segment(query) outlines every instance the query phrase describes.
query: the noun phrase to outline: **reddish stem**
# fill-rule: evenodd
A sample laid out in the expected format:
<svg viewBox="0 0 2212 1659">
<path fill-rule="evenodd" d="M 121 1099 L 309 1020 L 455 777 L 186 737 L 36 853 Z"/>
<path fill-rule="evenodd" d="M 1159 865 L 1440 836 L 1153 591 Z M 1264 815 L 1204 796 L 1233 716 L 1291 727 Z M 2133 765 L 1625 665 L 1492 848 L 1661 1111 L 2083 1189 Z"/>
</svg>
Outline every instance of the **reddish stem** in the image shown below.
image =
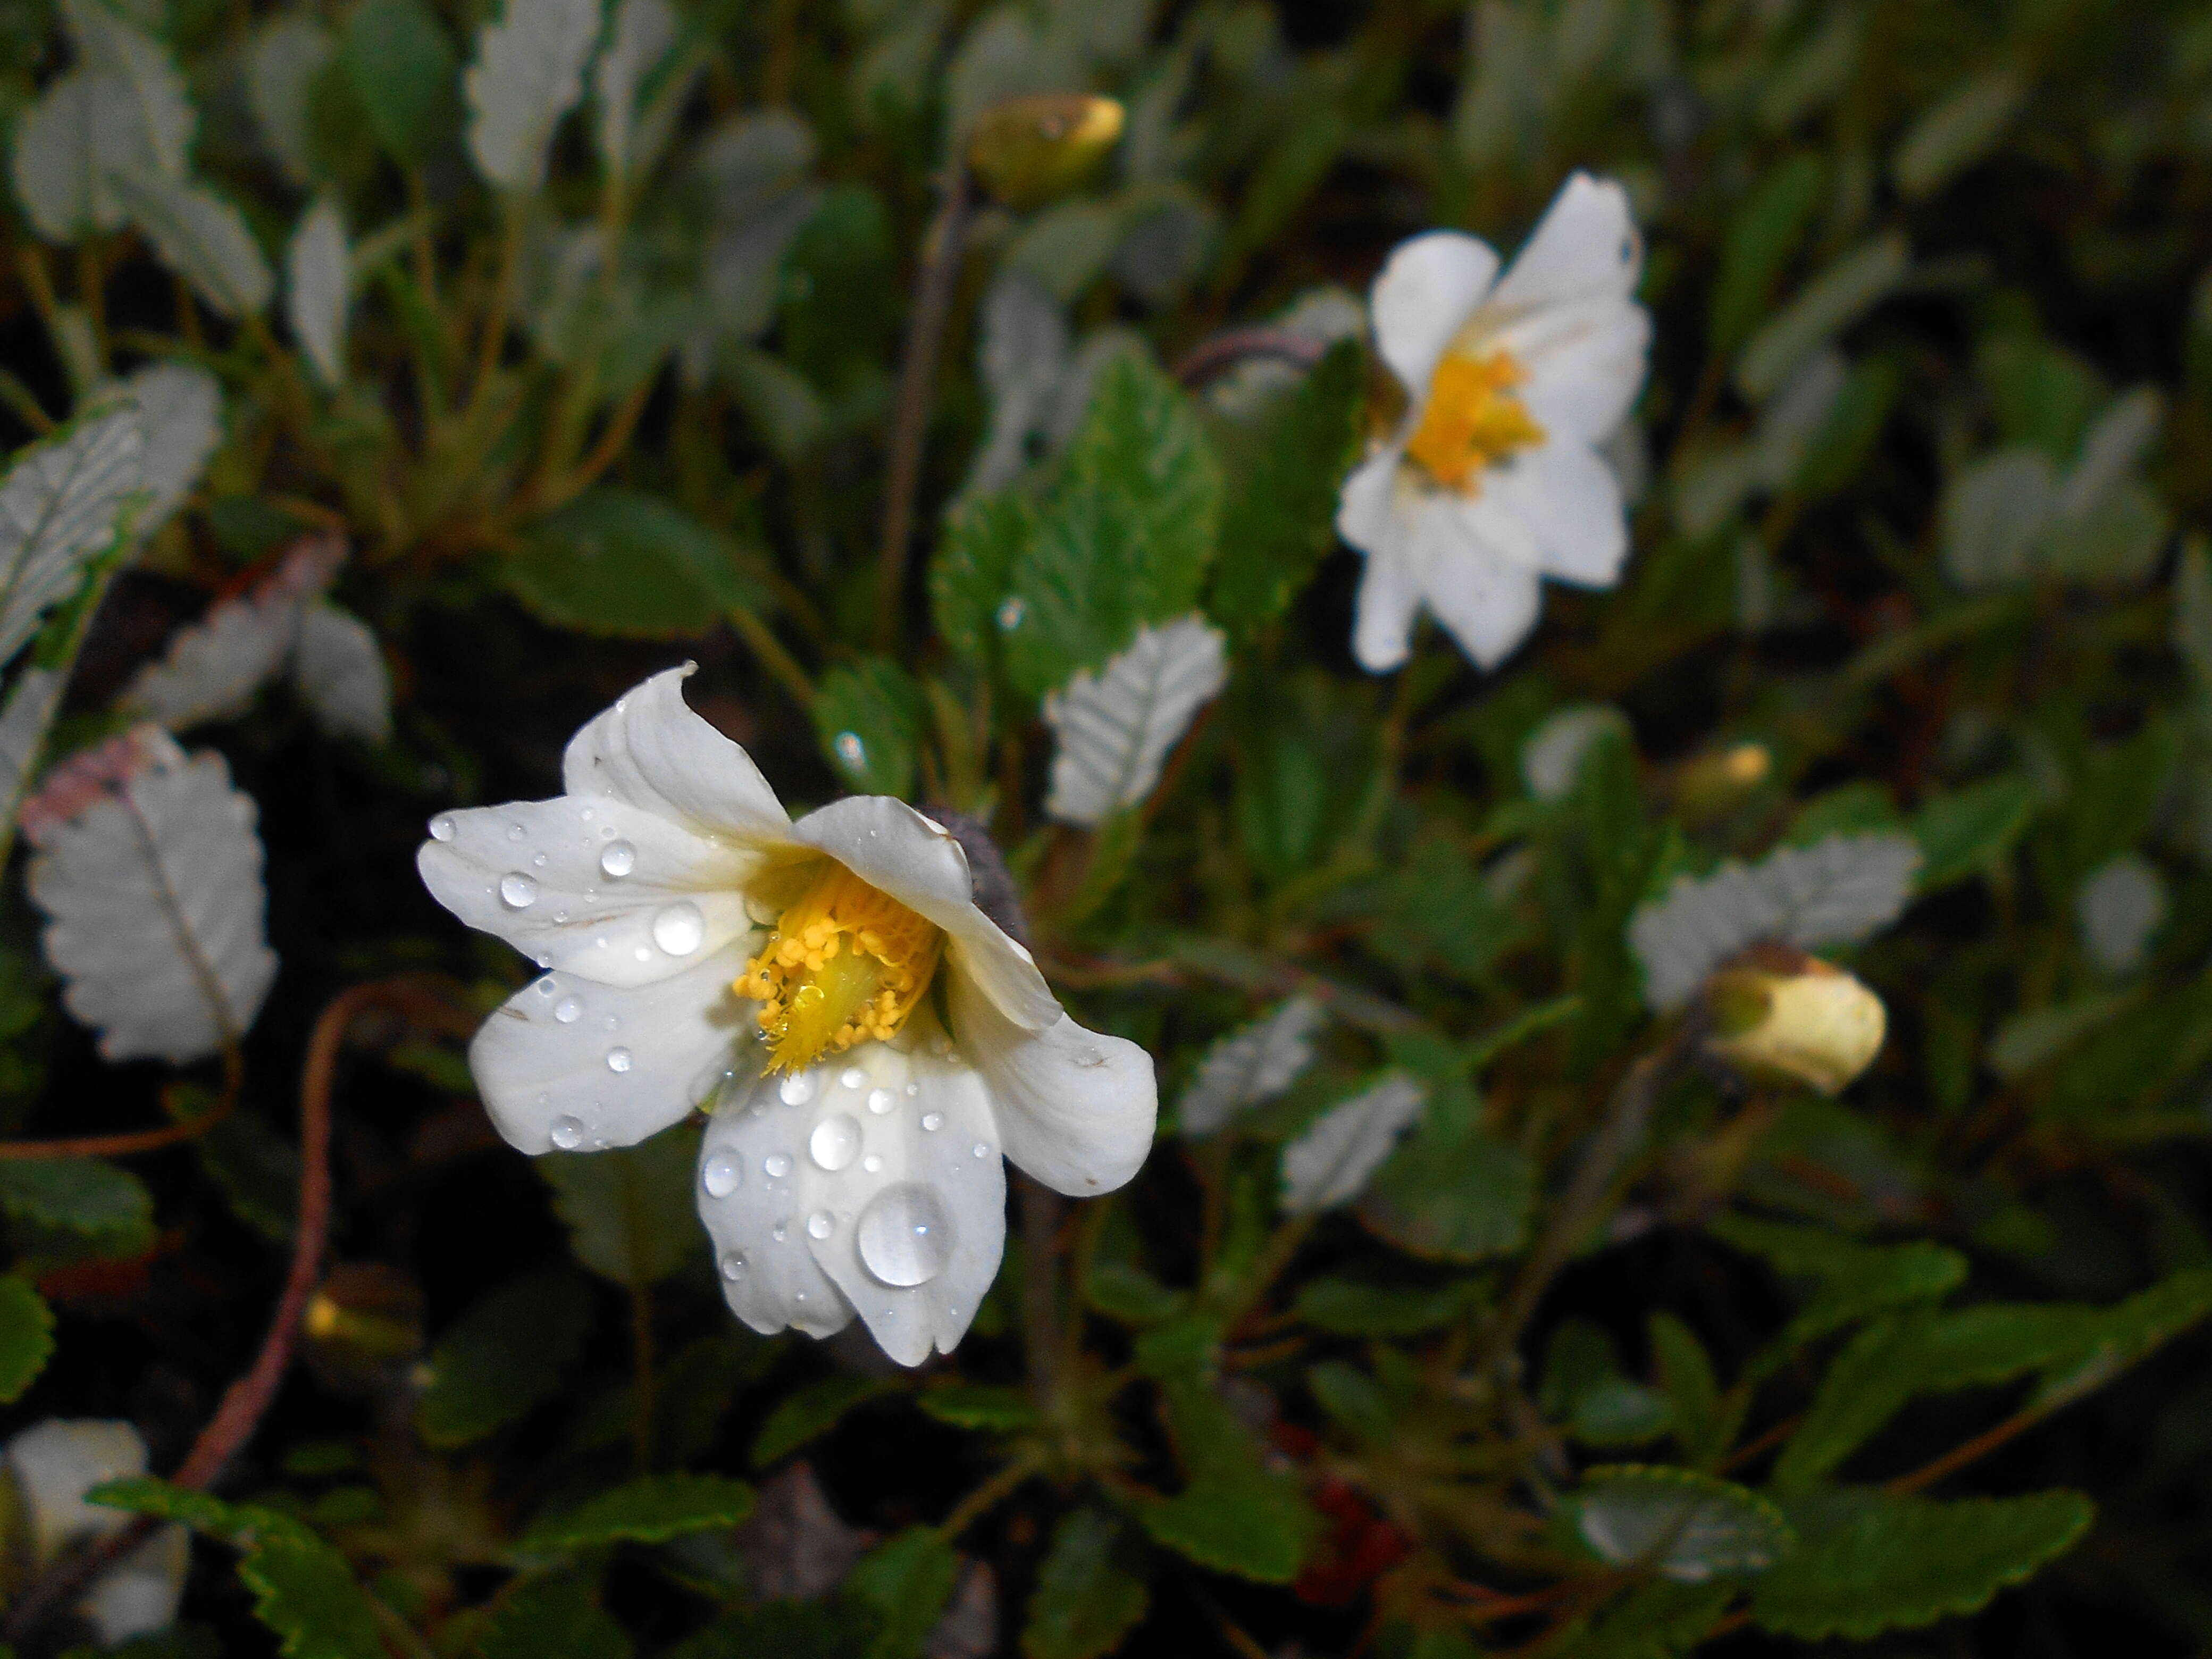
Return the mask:
<svg viewBox="0 0 2212 1659">
<path fill-rule="evenodd" d="M 1279 359 L 1310 368 L 1326 354 L 1326 343 L 1282 328 L 1256 327 L 1224 331 L 1206 338 L 1174 366 L 1174 378 L 1187 386 L 1197 386 L 1246 358 L 1262 356 Z"/>
</svg>

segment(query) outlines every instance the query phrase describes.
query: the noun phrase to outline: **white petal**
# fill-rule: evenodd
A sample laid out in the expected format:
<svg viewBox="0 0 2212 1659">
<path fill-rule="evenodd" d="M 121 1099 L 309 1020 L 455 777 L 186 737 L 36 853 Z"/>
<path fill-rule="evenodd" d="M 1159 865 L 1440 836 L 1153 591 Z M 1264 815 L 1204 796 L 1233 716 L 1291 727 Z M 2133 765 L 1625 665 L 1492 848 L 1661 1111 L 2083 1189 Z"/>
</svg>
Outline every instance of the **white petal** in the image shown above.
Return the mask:
<svg viewBox="0 0 2212 1659">
<path fill-rule="evenodd" d="M 1589 586 L 1607 587 L 1617 581 L 1627 549 L 1626 530 L 1617 478 L 1593 451 L 1572 440 L 1550 443 L 1519 453 L 1484 475 L 1484 491 L 1500 508 L 1510 509 L 1535 536 L 1540 568 L 1547 575 Z"/>
<path fill-rule="evenodd" d="M 1398 476 L 1403 453 L 1402 445 L 1392 444 L 1374 455 L 1352 473 L 1340 487 L 1335 527 L 1340 537 L 1350 545 L 1371 554 L 1389 544 L 1394 530 Z"/>
<path fill-rule="evenodd" d="M 694 670 L 690 665 L 658 674 L 636 687 L 576 733 L 564 754 L 564 789 L 573 796 L 610 795 L 708 837 L 720 835 L 774 844 L 787 839 L 788 818 L 776 796 L 744 750 L 691 711 L 682 697 L 681 684 Z"/>
<path fill-rule="evenodd" d="M 1649 316 L 1641 307 L 1611 297 L 1538 311 L 1504 328 L 1493 339 L 1526 368 L 1529 378 L 1520 396 L 1531 417 L 1554 439 L 1570 436 L 1598 444 L 1617 429 L 1640 391 L 1645 375 L 1651 329 Z"/>
<path fill-rule="evenodd" d="M 1425 592 L 1424 574 L 1415 557 L 1410 523 L 1394 532 L 1394 544 L 1381 543 L 1368 552 L 1356 603 L 1353 649 L 1361 665 L 1371 672 L 1385 673 L 1404 664 L 1409 653 L 1412 629 Z"/>
<path fill-rule="evenodd" d="M 757 1065 L 755 1005 L 736 996 L 730 988 L 744 964 L 744 945 L 732 944 L 672 977 L 644 988 L 617 988 L 558 972 L 546 974 L 510 998 L 480 1029 L 470 1048 L 471 1066 L 487 1109 L 503 1138 L 526 1153 L 632 1146 L 675 1122 L 712 1098 L 732 1065 Z"/>
<path fill-rule="evenodd" d="M 983 988 L 1003 1015 L 1029 1030 L 1042 1029 L 1061 1012 L 1028 951 L 975 908 L 966 855 L 948 831 L 892 796 L 854 796 L 833 802 L 792 825 L 792 840 L 829 854 L 860 878 L 945 930 L 949 937 L 948 956 Z"/>
<path fill-rule="evenodd" d="M 24 1542 L 34 1564 L 43 1565 L 64 1550 L 89 1539 L 109 1536 L 128 1522 L 126 1512 L 85 1503 L 82 1494 L 105 1481 L 145 1475 L 149 1452 L 135 1425 L 122 1420 L 48 1419 L 15 1434 L 0 1454 L 15 1478 L 28 1522 Z"/>
<path fill-rule="evenodd" d="M 1370 301 L 1378 350 L 1418 402 L 1424 399 L 1437 362 L 1452 337 L 1481 304 L 1498 271 L 1498 255 L 1480 240 L 1456 232 L 1431 232 L 1400 244 L 1375 282 Z"/>
<path fill-rule="evenodd" d="M 889 1356 L 909 1366 L 957 1345 L 997 1272 L 1004 1241 L 1005 1171 L 990 1098 L 974 1068 L 933 1048 L 933 1027 L 895 1044 L 866 1042 L 809 1071 L 730 1091 L 710 1125 L 702 1148 L 698 1206 L 714 1243 L 726 1297 L 740 1319 L 763 1333 L 790 1326 L 824 1334 L 823 1289 L 835 1302 L 837 1328 L 857 1310 Z"/>
<path fill-rule="evenodd" d="M 117 1646 L 133 1638 L 161 1632 L 174 1623 L 190 1563 L 190 1534 L 181 1524 L 172 1524 L 158 1529 L 148 1540 L 100 1574 L 79 1604 L 79 1610 L 92 1625 L 104 1646 Z"/>
<path fill-rule="evenodd" d="M 441 814 L 434 837 L 418 850 L 418 869 L 434 896 L 467 924 L 505 940 L 541 964 L 610 985 L 641 986 L 675 975 L 753 929 L 744 910 L 744 887 L 760 866 L 760 854 L 749 848 L 715 843 L 617 799 L 568 797 Z"/>
<path fill-rule="evenodd" d="M 1418 521 L 1417 538 L 1429 607 L 1474 662 L 1485 669 L 1495 668 L 1525 637 L 1538 618 L 1540 599 L 1533 539 L 1516 518 L 1492 501 L 1466 502 L 1438 497 L 1425 504 Z"/>
<path fill-rule="evenodd" d="M 1490 297 L 1487 307 L 1505 314 L 1601 297 L 1625 297 L 1632 293 L 1641 273 L 1642 243 L 1631 213 L 1626 191 L 1614 180 L 1598 180 L 1579 171 L 1570 178 Z"/>
<path fill-rule="evenodd" d="M 1043 1030 L 1025 1030 L 1007 1018 L 964 975 L 955 973 L 948 990 L 954 1037 L 961 1050 L 985 1075 L 1008 1158 L 1038 1182 L 1072 1196 L 1094 1196 L 1123 1185 L 1139 1168 L 1152 1145 L 1157 1119 L 1157 1085 L 1150 1054 L 1125 1039 L 1091 1032 L 1064 1014 Z"/>
</svg>

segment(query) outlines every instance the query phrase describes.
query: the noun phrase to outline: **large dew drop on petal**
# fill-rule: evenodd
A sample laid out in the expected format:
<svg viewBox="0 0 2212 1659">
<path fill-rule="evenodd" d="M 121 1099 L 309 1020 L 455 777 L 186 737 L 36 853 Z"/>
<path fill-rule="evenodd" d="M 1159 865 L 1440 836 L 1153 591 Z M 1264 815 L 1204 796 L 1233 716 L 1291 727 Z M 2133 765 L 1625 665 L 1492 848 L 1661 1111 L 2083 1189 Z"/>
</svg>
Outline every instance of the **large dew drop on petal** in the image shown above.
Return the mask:
<svg viewBox="0 0 2212 1659">
<path fill-rule="evenodd" d="M 900 1182 L 879 1193 L 863 1212 L 859 1224 L 858 1243 L 862 1261 L 872 1276 L 887 1285 L 908 1287 L 923 1285 L 940 1275 L 951 1257 L 955 1241 L 952 1219 L 933 1188 L 912 1182 Z"/>
</svg>

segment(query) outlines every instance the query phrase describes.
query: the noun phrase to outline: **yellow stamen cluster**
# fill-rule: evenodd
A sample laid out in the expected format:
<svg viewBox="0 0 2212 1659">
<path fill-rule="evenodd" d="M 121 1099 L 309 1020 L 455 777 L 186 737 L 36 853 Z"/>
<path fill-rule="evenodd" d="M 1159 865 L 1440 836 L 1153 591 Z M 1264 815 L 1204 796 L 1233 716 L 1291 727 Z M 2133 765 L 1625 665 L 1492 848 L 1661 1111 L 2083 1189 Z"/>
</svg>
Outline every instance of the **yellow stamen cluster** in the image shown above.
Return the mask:
<svg viewBox="0 0 2212 1659">
<path fill-rule="evenodd" d="M 1547 436 L 1514 392 L 1528 378 L 1525 370 L 1510 354 L 1500 349 L 1479 356 L 1454 349 L 1437 366 L 1421 422 L 1407 447 L 1406 454 L 1440 484 L 1470 495 L 1480 495 L 1481 471 L 1516 450 L 1541 443 Z"/>
<path fill-rule="evenodd" d="M 795 1071 L 865 1040 L 890 1038 L 901 1028 L 928 988 L 942 951 L 944 935 L 937 927 L 831 860 L 805 893 L 783 913 L 766 945 L 733 985 L 737 994 L 759 1001 L 758 1022 L 771 1044 L 770 1070 Z"/>
</svg>

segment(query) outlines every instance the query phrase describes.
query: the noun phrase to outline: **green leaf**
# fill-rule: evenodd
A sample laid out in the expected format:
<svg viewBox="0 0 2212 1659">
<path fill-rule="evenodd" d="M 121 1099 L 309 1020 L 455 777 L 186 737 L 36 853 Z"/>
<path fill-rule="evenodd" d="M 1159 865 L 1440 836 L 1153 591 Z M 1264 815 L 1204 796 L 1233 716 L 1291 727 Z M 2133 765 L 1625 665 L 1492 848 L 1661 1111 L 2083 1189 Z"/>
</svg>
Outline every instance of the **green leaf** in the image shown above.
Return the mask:
<svg viewBox="0 0 2212 1659">
<path fill-rule="evenodd" d="M 593 1577 L 580 1573 L 517 1579 L 489 1611 L 468 1649 L 471 1659 L 628 1659 L 634 1649 L 627 1632 L 600 1606 Z"/>
<path fill-rule="evenodd" d="M 1364 374 L 1362 348 L 1348 340 L 1333 346 L 1294 391 L 1276 401 L 1267 418 L 1221 428 L 1227 484 L 1222 507 L 1219 556 L 1206 610 L 1237 641 L 1243 641 L 1283 613 L 1336 541 L 1334 522 L 1338 486 L 1357 458 Z"/>
<path fill-rule="evenodd" d="M 1341 1361 L 1327 1361 L 1309 1370 L 1307 1385 L 1330 1417 L 1370 1446 L 1377 1449 L 1388 1448 L 1397 1438 L 1398 1425 L 1387 1395 L 1370 1376 Z"/>
<path fill-rule="evenodd" d="M 1583 1487 L 1567 1499 L 1566 1509 L 1577 1534 L 1600 1558 L 1614 1565 L 1638 1565 L 1679 1583 L 1702 1583 L 1715 1577 L 1763 1572 L 1789 1553 L 1794 1540 L 1790 1524 L 1771 1503 L 1744 1487 L 1690 1470 L 1650 1466 L 1603 1466 L 1587 1472 Z"/>
<path fill-rule="evenodd" d="M 1175 1498 L 1140 1502 L 1138 1516 L 1155 1540 L 1205 1566 L 1267 1583 L 1287 1583 L 1295 1577 L 1307 1548 L 1320 1529 L 1320 1520 L 1292 1483 L 1264 1468 L 1249 1431 L 1206 1383 L 1192 1379 L 1164 1385 L 1162 1392 L 1177 1450 L 1189 1480 Z"/>
<path fill-rule="evenodd" d="M 1358 1211 L 1363 1222 L 1378 1235 L 1417 1256 L 1470 1263 L 1517 1249 L 1524 1243 L 1537 1178 L 1532 1160 L 1520 1148 L 1488 1134 L 1470 1113 L 1457 1117 L 1444 1109 L 1445 1096 L 1441 1091 L 1419 1126 L 1401 1143 L 1370 1183 Z"/>
<path fill-rule="evenodd" d="M 152 1197 L 137 1177 L 111 1164 L 93 1158 L 0 1161 L 0 1212 L 6 1213 L 19 1254 L 38 1256 L 125 1258 L 144 1254 L 154 1243 Z"/>
<path fill-rule="evenodd" d="M 992 612 L 1001 630 L 1007 673 L 1019 693 L 1035 698 L 1060 685 L 1078 669 L 1097 668 L 1130 642 L 1140 623 L 1166 622 L 1195 609 L 1216 545 L 1222 490 L 1219 471 L 1187 397 L 1160 369 L 1136 356 L 1124 356 L 1106 368 L 1060 476 L 1036 516 L 1034 532 L 1017 550 L 1008 573 L 1008 592 Z"/>
<path fill-rule="evenodd" d="M 730 611 L 763 609 L 763 595 L 738 569 L 725 538 L 659 496 L 602 485 L 530 526 L 518 550 L 502 567 L 505 584 L 534 613 L 554 625 L 599 635 L 643 638 L 693 637 L 708 632 Z"/>
<path fill-rule="evenodd" d="M 0 1276 L 0 1403 L 11 1403 L 21 1396 L 41 1372 L 54 1350 L 52 1312 L 39 1292 L 21 1279 Z"/>
<path fill-rule="evenodd" d="M 926 722 L 927 710 L 921 690 L 902 667 L 886 658 L 872 657 L 831 669 L 820 678 L 811 714 L 824 755 L 847 787 L 858 793 L 906 797 L 913 787 L 917 752 Z"/>
<path fill-rule="evenodd" d="M 1985 871 L 2008 851 L 2033 822 L 2040 801 L 2034 784 L 2025 776 L 2014 775 L 1992 779 L 1927 799 L 1911 820 L 1911 833 L 1921 846 L 1923 861 L 1918 879 L 1921 890 L 1929 891 Z"/>
<path fill-rule="evenodd" d="M 1703 1585 L 1686 1585 L 1662 1579 L 1638 1583 L 1592 1618 L 1584 1628 L 1553 1650 L 1572 1659 L 1672 1659 L 1692 1652 L 1719 1623 L 1741 1590 L 1740 1585 L 1725 1581 Z"/>
<path fill-rule="evenodd" d="M 535 1167 L 554 1190 L 554 1208 L 569 1229 L 576 1258 L 591 1270 L 627 1287 L 649 1284 L 675 1273 L 706 1248 L 696 1222 L 692 1195 L 700 1132 L 691 1126 L 678 1126 L 635 1146 L 587 1154 L 552 1153 L 534 1160 Z"/>
<path fill-rule="evenodd" d="M 535 1521 L 517 1546 L 526 1554 L 544 1555 L 570 1553 L 621 1541 L 658 1543 L 688 1533 L 734 1527 L 752 1511 L 753 1490 L 744 1482 L 714 1475 L 669 1474 L 641 1478 L 589 1500 L 574 1509 Z"/>
<path fill-rule="evenodd" d="M 1730 1426 L 1725 1420 L 1719 1382 L 1704 1345 L 1686 1324 L 1671 1314 L 1660 1312 L 1651 1315 L 1648 1326 L 1655 1368 L 1670 1405 L 1674 1433 L 1693 1463 L 1703 1466 L 1717 1462 L 1728 1449 L 1723 1442 Z"/>
<path fill-rule="evenodd" d="M 1735 1247 L 1765 1257 L 1784 1276 L 1815 1281 L 1820 1288 L 1778 1340 L 1774 1352 L 1778 1358 L 1826 1334 L 1883 1311 L 1937 1300 L 1964 1282 L 1969 1264 L 1960 1254 L 1923 1240 L 1895 1246 L 1869 1246 L 1827 1230 L 1726 1214 L 1714 1218 L 1707 1230 Z"/>
<path fill-rule="evenodd" d="M 1796 493 L 1808 501 L 1819 500 L 1843 490 L 1854 481 L 1881 434 L 1899 391 L 1899 373 L 1886 359 L 1876 358 L 1853 365 L 1821 423 L 1807 443 L 1791 485 Z"/>
<path fill-rule="evenodd" d="M 1010 620 L 1018 624 L 1024 608 L 1007 605 L 1016 560 L 1036 536 L 1036 511 L 1024 497 L 1010 494 L 966 501 L 949 516 L 930 570 L 929 582 L 933 618 L 939 633 L 955 653 L 987 667 L 997 662 L 998 640 Z"/>
<path fill-rule="evenodd" d="M 300 1174 L 297 1148 L 253 1113 L 240 1109 L 195 1138 L 194 1144 L 204 1171 L 220 1190 L 236 1218 L 273 1243 L 286 1243 L 292 1238 L 295 1224 Z"/>
<path fill-rule="evenodd" d="M 340 58 L 375 137 L 393 157 L 406 165 L 419 166 L 457 134 L 460 111 L 459 56 L 434 11 L 421 0 L 364 0 L 346 21 Z"/>
<path fill-rule="evenodd" d="M 1784 266 L 1796 248 L 1819 203 L 1823 169 L 1814 155 L 1798 152 L 1777 164 L 1730 222 L 1719 271 L 1713 286 L 1710 323 L 1711 347 L 1717 354 L 1732 351 L 1750 332 L 1753 324 L 1767 307 Z"/>
<path fill-rule="evenodd" d="M 1361 1336 L 1405 1336 L 1439 1328 L 1452 1322 L 1466 1305 L 1463 1294 L 1450 1286 L 1431 1290 L 1374 1285 L 1344 1278 L 1325 1278 L 1311 1281 L 1300 1291 L 1295 1307 L 1299 1317 L 1317 1328 L 1339 1334 Z"/>
<path fill-rule="evenodd" d="M 1133 1567 L 1131 1541 L 1122 1526 L 1111 1515 L 1088 1506 L 1072 1512 L 1061 1520 L 1039 1573 L 1023 1631 L 1022 1645 L 1026 1659 L 1095 1659 L 1111 1651 L 1149 1610 L 1149 1591 L 1144 1577 Z"/>
<path fill-rule="evenodd" d="M 1787 1512 L 1799 1535 L 1798 1549 L 1753 1585 L 1753 1617 L 1765 1630 L 1811 1641 L 1833 1637 L 1864 1639 L 1888 1628 L 1917 1626 L 1974 1610 L 2071 1546 L 2089 1524 L 2094 1511 L 2087 1498 L 2066 1490 L 2005 1499 L 1975 1498 L 1946 1503 L 1849 1487 L 1809 1493 L 1790 1503 Z"/>
<path fill-rule="evenodd" d="M 291 1659 L 387 1659 L 373 1607 L 339 1551 L 315 1538 L 288 1534 L 264 1535 L 244 1554 L 238 1565 L 239 1578 L 255 1594 L 257 1616 L 279 1636 L 283 1650 Z"/>
<path fill-rule="evenodd" d="M 1185 1293 L 1166 1286 L 1141 1268 L 1127 1262 L 1107 1261 L 1094 1265 L 1085 1286 L 1086 1300 L 1092 1308 L 1124 1323 L 1139 1327 L 1155 1325 L 1175 1317 L 1185 1309 L 1188 1299 Z"/>
<path fill-rule="evenodd" d="M 765 1468 L 833 1428 L 848 1412 L 869 1401 L 899 1391 L 900 1384 L 893 1379 L 842 1372 L 811 1385 L 786 1398 L 773 1410 L 753 1443 L 751 1460 L 755 1468 Z"/>
<path fill-rule="evenodd" d="M 954 1588 L 961 1568 L 958 1554 L 935 1528 L 917 1525 L 898 1533 L 856 1565 L 844 1586 L 848 1593 L 876 1610 L 882 1620 L 874 1641 L 866 1649 L 866 1659 L 918 1659 Z"/>
<path fill-rule="evenodd" d="M 1911 200 L 1931 195 L 1960 171 L 1982 158 L 1994 147 L 2028 94 L 2028 83 L 2010 66 L 1999 66 L 1977 75 L 1920 115 L 1899 144 L 1892 158 L 1892 172 L 1900 193 Z"/>
<path fill-rule="evenodd" d="M 1758 403 L 1771 396 L 1807 357 L 1884 299 L 1903 278 L 1909 263 L 1909 247 L 1902 235 L 1890 231 L 1845 253 L 1815 277 L 1779 313 L 1760 327 L 1744 348 L 1735 371 L 1738 386 L 1746 397 Z"/>
<path fill-rule="evenodd" d="M 416 1425 L 427 1443 L 440 1448 L 464 1445 L 521 1418 L 558 1387 L 562 1372 L 574 1361 L 590 1327 L 592 1310 L 586 1287 L 566 1273 L 546 1272 L 510 1284 L 477 1303 L 441 1338 L 429 1359 L 430 1381 L 416 1405 Z"/>
<path fill-rule="evenodd" d="M 955 1383 L 926 1389 L 916 1396 L 917 1403 L 928 1416 L 956 1426 L 981 1431 L 1008 1432 L 1031 1427 L 1036 1420 L 1036 1407 L 1029 1396 L 1019 1389 L 985 1384 Z"/>
</svg>

